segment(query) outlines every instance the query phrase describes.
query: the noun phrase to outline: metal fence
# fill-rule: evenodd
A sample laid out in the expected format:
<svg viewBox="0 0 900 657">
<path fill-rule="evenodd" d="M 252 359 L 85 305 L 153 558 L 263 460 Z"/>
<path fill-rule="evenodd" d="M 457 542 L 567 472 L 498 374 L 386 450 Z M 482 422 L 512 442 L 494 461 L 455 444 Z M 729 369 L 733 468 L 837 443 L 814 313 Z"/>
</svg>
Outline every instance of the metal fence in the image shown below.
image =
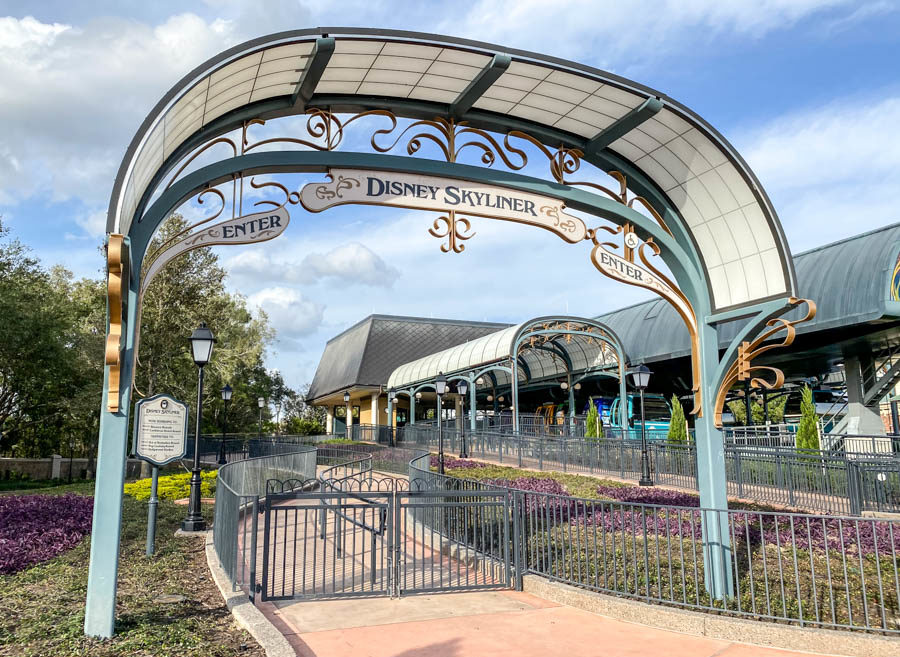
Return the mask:
<svg viewBox="0 0 900 657">
<path fill-rule="evenodd" d="M 724 445 L 728 495 L 758 502 L 817 512 L 859 515 L 864 511 L 900 512 L 900 458 L 881 454 L 857 454 L 853 457 L 825 452 L 803 452 L 790 448 L 748 448 Z M 466 452 L 470 457 L 496 461 L 501 464 L 534 469 L 606 475 L 628 480 L 639 480 L 641 471 L 641 445 L 636 441 L 613 439 L 535 437 L 483 432 L 463 435 L 455 431 L 444 430 L 444 454 L 459 454 L 465 440 Z M 648 452 L 653 478 L 656 483 L 694 491 L 698 490 L 695 446 L 691 443 L 679 445 L 661 442 L 648 443 Z M 440 446 L 437 429 L 416 426 L 405 427 L 393 437 L 401 443 L 420 446 L 435 450 Z"/>
<path fill-rule="evenodd" d="M 822 433 L 819 437 L 821 450 L 834 454 L 844 454 L 852 458 L 855 454 L 895 455 L 900 454 L 900 436 L 892 435 L 859 435 Z M 796 425 L 772 425 L 764 426 L 730 427 L 723 431 L 726 444 L 743 447 L 788 448 L 796 448 Z"/>
<path fill-rule="evenodd" d="M 875 631 L 895 635 L 900 633 L 900 521 L 748 511 L 723 511 L 596 500 L 507 488 L 513 510 L 510 550 L 517 575 L 532 574 L 592 590 L 635 598 L 650 602 L 754 618 L 790 622 L 804 626 Z M 718 522 L 727 528 L 728 551 L 718 551 L 729 578 L 730 595 L 715 600 L 705 591 L 704 524 Z M 435 488 L 491 492 L 504 488 L 496 482 L 484 483 L 430 473 L 427 456 L 410 463 L 410 477 L 427 478 Z"/>
<path fill-rule="evenodd" d="M 324 594 L 341 592 L 317 573 L 324 563 L 336 566 L 324 572 L 333 577 L 356 562 L 369 566 L 341 581 L 353 591 L 385 594 L 397 590 L 440 591 L 479 586 L 478 580 L 462 580 L 467 563 L 474 576 L 482 572 L 481 586 L 506 586 L 528 573 L 584 588 L 660 604 L 824 628 L 874 631 L 894 636 L 900 634 L 900 520 L 740 510 L 708 510 L 693 506 L 668 506 L 582 498 L 513 488 L 499 481 L 481 482 L 441 475 L 431 470 L 431 456 L 426 450 L 377 448 L 370 450 L 294 445 L 295 451 L 236 462 L 221 468 L 216 503 L 215 548 L 233 583 L 256 593 L 256 568 L 266 562 L 257 541 L 259 510 L 289 503 L 282 511 L 313 525 L 321 512 L 318 497 L 331 495 L 333 518 L 321 525 L 331 536 L 328 561 L 317 561 L 311 570 L 297 570 L 296 536 L 301 522 L 283 522 L 276 512 L 264 518 L 269 524 L 263 534 L 276 551 L 267 556 L 266 597 L 298 597 L 297 572 L 304 573 L 299 596 L 307 594 L 309 582 L 322 584 Z M 264 495 L 270 479 L 311 478 L 317 467 L 327 466 L 319 475 L 354 472 L 346 482 L 371 482 L 372 471 L 365 468 L 379 461 L 396 465 L 412 454 L 406 468 L 413 490 L 392 487 L 393 497 L 384 495 L 374 484 L 354 484 L 340 494 L 326 492 Z M 729 594 L 714 600 L 706 591 L 705 555 L 711 554 L 703 529 L 710 522 L 726 528 L 726 550 L 715 550 L 727 574 Z M 370 544 L 379 523 L 390 531 L 379 531 L 375 553 Z M 353 513 L 357 523 L 344 522 Z M 415 559 L 407 550 L 421 550 Z M 360 535 L 370 542 L 355 544 Z"/>
</svg>

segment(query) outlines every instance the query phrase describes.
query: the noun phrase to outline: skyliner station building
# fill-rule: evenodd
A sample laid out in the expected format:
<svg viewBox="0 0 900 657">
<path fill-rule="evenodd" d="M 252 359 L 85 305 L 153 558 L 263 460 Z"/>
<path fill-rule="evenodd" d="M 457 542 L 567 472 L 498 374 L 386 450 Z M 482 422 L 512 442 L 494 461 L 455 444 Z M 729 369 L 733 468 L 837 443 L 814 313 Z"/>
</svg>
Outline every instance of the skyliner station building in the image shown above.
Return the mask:
<svg viewBox="0 0 900 657">
<path fill-rule="evenodd" d="M 309 403 L 326 408 L 328 432 L 346 433 L 348 424 L 402 425 L 435 419 L 434 381 L 441 372 L 451 381 L 463 379 L 469 384 L 465 401 L 453 393 L 444 401 L 445 417 L 467 418 L 473 429 L 480 418 L 494 418 L 509 429 L 532 430 L 536 424 L 568 425 L 559 416 L 559 408 L 567 408 L 566 417 L 584 413 L 590 397 L 624 398 L 622 373 L 639 364 L 647 364 L 654 373 L 648 391 L 670 398 L 673 393 L 687 402 L 690 394 L 690 336 L 673 307 L 660 298 L 589 318 L 537 315 L 517 325 L 381 315 L 368 316 L 328 341 L 309 391 Z M 797 254 L 794 263 L 802 296 L 817 299 L 818 313 L 812 321 L 798 325 L 794 344 L 762 357 L 759 363 L 783 369 L 788 389 L 807 382 L 815 390 L 817 406 L 832 433 L 877 435 L 897 431 L 895 403 L 888 404 L 900 377 L 900 223 Z M 741 322 L 721 325 L 718 336 L 723 347 L 733 339 Z M 794 390 L 787 409 L 796 408 L 799 392 Z M 396 402 L 389 404 L 390 390 L 397 391 Z"/>
</svg>

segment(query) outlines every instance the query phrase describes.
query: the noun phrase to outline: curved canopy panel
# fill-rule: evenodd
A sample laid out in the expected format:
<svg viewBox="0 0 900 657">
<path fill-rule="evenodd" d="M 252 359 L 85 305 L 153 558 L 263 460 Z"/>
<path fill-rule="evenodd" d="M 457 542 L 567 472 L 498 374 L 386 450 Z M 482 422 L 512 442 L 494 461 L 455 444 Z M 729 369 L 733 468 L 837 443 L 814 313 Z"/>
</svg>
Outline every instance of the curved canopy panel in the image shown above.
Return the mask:
<svg viewBox="0 0 900 657">
<path fill-rule="evenodd" d="M 345 28 L 324 28 L 274 34 L 234 47 L 201 65 L 177 84 L 146 119 L 131 144 L 116 181 L 108 217 L 108 231 L 125 234 L 140 215 L 159 181 L 195 144 L 241 126 L 244 120 L 301 114 L 309 107 L 329 108 L 336 113 L 386 107 L 399 116 L 455 118 L 489 130 L 522 130 L 556 148 L 560 143 L 583 150 L 587 160 L 608 171 L 626 165 L 644 176 L 659 196 L 668 200 L 701 258 L 708 277 L 714 310 L 794 294 L 795 282 L 789 251 L 775 212 L 755 176 L 731 145 L 695 113 L 656 91 L 609 73 L 563 60 L 472 41 L 408 32 Z"/>
<path fill-rule="evenodd" d="M 401 365 L 392 372 L 387 383 L 388 388 L 403 388 L 431 383 L 440 372 L 450 376 L 463 373 L 475 374 L 493 367 L 511 368 L 513 359 L 517 357 L 519 380 L 527 382 L 538 382 L 569 373 L 581 373 L 619 368 L 621 364 L 616 350 L 620 350 L 620 341 L 609 329 L 593 320 L 575 317 L 542 317 L 528 321 Z M 510 383 L 510 372 L 498 369 L 492 372 L 498 385 Z"/>
</svg>

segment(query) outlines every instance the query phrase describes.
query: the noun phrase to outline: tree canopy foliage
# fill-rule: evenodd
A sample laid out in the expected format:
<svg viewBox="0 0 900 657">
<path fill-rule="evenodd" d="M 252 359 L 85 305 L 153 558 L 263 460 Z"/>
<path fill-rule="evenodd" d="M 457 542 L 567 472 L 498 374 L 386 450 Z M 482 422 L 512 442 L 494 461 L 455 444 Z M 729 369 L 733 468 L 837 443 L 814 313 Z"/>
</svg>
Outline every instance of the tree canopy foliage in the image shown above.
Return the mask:
<svg viewBox="0 0 900 657">
<path fill-rule="evenodd" d="M 5 321 L 0 322 L 0 453 L 34 458 L 55 453 L 91 457 L 95 452 L 99 426 L 106 319 L 106 285 L 102 277 L 77 279 L 62 267 L 45 268 L 0 222 L 0 316 Z M 284 431 L 290 428 L 314 433 L 323 411 L 306 406 L 304 394 L 288 387 L 277 370 L 266 369 L 265 359 L 276 335 L 263 311 L 251 312 L 244 297 L 226 290 L 226 273 L 212 249 L 202 248 L 177 257 L 157 274 L 143 300 L 138 363 L 132 400 L 165 392 L 188 403 L 194 418 L 198 372 L 191 358 L 187 337 L 202 320 L 209 325 L 217 339 L 212 358 L 205 371 L 203 432 L 217 434 L 223 430 L 223 403 L 220 390 L 227 382 L 234 390 L 227 414 L 228 433 L 256 433 L 261 418 L 267 431 Z M 163 224 L 147 251 L 152 255 L 163 244 L 186 229 L 188 223 L 177 213 Z M 261 411 L 256 400 L 261 397 L 266 400 Z"/>
</svg>

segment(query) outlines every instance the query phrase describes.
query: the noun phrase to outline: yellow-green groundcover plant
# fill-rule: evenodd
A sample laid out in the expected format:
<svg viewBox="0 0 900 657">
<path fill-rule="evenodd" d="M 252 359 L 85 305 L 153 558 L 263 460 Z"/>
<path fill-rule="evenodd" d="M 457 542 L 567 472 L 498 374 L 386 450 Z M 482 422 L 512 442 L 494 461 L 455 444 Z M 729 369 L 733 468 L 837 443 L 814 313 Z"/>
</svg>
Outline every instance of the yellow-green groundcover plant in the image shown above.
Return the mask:
<svg viewBox="0 0 900 657">
<path fill-rule="evenodd" d="M 159 499 L 175 500 L 189 497 L 191 472 L 184 473 L 176 474 L 159 477 L 157 494 Z M 150 499 L 151 477 L 130 483 L 125 483 L 124 492 L 139 500 L 146 500 Z M 207 498 L 215 495 L 217 471 L 212 470 L 201 472 L 201 496 Z"/>
</svg>

